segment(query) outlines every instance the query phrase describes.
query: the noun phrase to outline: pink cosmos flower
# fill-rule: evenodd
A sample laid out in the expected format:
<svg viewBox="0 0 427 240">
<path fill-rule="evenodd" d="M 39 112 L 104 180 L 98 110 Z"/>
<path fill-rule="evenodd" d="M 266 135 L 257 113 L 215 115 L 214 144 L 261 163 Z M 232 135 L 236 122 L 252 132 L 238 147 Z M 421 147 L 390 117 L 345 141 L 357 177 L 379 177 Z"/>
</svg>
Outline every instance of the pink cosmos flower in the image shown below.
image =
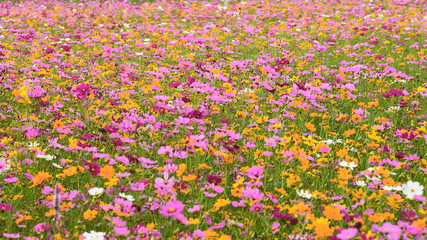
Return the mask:
<svg viewBox="0 0 427 240">
<path fill-rule="evenodd" d="M 255 213 L 262 213 L 263 209 L 263 204 L 259 203 L 255 203 L 251 206 L 250 211 L 251 211 Z"/>
<path fill-rule="evenodd" d="M 133 191 L 140 191 L 144 190 L 144 188 L 149 184 L 144 183 L 146 182 L 140 181 L 136 183 L 131 183 L 133 182 L 129 181 L 130 189 Z"/>
<path fill-rule="evenodd" d="M 197 212 L 200 211 L 200 206 L 198 205 L 194 205 L 193 207 L 188 209 L 187 211 L 191 213 Z"/>
<path fill-rule="evenodd" d="M 198 229 L 194 231 L 192 237 L 193 240 L 199 240 L 204 239 L 206 238 L 206 234 L 202 231 Z"/>
<path fill-rule="evenodd" d="M 346 240 L 351 239 L 357 235 L 358 231 L 358 229 L 356 228 L 348 228 L 350 229 L 346 229 L 342 230 L 338 235 L 337 233 L 337 238 L 341 240 Z"/>
<path fill-rule="evenodd" d="M 175 122 L 179 124 L 188 125 L 186 124 L 190 123 L 190 118 L 185 118 L 181 116 L 177 119 L 175 119 Z"/>
<path fill-rule="evenodd" d="M 260 190 L 256 188 L 246 187 L 246 189 L 244 189 L 243 188 L 242 193 L 244 197 L 253 199 L 258 200 L 263 200 L 264 194 L 259 191 Z"/>
<path fill-rule="evenodd" d="M 4 181 L 7 183 L 12 183 L 17 181 L 19 179 L 16 177 L 9 176 L 5 177 Z"/>
<path fill-rule="evenodd" d="M 129 234 L 130 232 L 130 230 L 126 227 L 121 227 L 115 226 L 114 229 L 115 233 L 118 235 L 124 236 Z"/>
<path fill-rule="evenodd" d="M 272 227 L 272 233 L 275 234 L 278 230 L 279 232 L 280 223 L 276 222 L 273 222 Z"/>
<path fill-rule="evenodd" d="M 18 233 L 19 234 L 15 234 L 3 233 L 3 235 L 4 237 L 9 238 L 16 239 L 21 237 L 22 236 Z"/>
<path fill-rule="evenodd" d="M 6 204 L 0 203 L 0 211 L 10 211 L 14 210 L 14 207 L 8 204 Z"/>
<path fill-rule="evenodd" d="M 264 140 L 266 143 L 265 145 L 273 147 L 276 147 L 277 145 L 277 141 L 273 138 L 269 138 Z"/>
<path fill-rule="evenodd" d="M 116 156 L 115 159 L 120 162 L 124 164 L 125 166 L 129 166 L 130 163 L 128 158 L 124 156 Z"/>
<path fill-rule="evenodd" d="M 247 170 L 247 174 L 249 178 L 254 179 L 260 179 L 264 177 L 263 173 L 264 171 L 263 167 L 261 166 L 253 166 L 253 167 Z"/>
<path fill-rule="evenodd" d="M 80 98 L 84 99 L 85 98 L 90 94 L 92 87 L 91 85 L 86 83 L 82 83 L 77 86 L 75 91 L 79 97 Z"/>
<path fill-rule="evenodd" d="M 164 167 L 164 171 L 170 173 L 174 173 L 178 168 L 178 166 L 174 164 L 169 164 L 165 166 Z"/>
<path fill-rule="evenodd" d="M 173 200 L 175 201 L 168 202 L 166 205 L 162 206 L 159 212 L 161 215 L 165 217 L 178 215 L 179 213 L 180 215 L 184 208 L 184 206 L 181 201 L 177 200 Z"/>
<path fill-rule="evenodd" d="M 31 139 L 39 136 L 38 130 L 33 128 L 32 128 L 28 130 L 25 135 L 27 138 Z"/>
</svg>

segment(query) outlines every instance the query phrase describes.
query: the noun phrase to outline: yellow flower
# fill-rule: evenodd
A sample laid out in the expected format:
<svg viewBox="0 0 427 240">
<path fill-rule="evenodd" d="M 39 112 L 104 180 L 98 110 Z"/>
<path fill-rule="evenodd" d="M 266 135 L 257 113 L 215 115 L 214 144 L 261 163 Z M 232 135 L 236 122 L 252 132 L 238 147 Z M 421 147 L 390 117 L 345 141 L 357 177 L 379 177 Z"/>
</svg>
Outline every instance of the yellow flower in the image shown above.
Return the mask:
<svg viewBox="0 0 427 240">
<path fill-rule="evenodd" d="M 218 199 L 214 205 L 214 211 L 220 210 L 218 209 L 220 208 L 227 205 L 231 202 L 229 199 L 225 199 L 219 198 L 221 199 Z"/>
</svg>

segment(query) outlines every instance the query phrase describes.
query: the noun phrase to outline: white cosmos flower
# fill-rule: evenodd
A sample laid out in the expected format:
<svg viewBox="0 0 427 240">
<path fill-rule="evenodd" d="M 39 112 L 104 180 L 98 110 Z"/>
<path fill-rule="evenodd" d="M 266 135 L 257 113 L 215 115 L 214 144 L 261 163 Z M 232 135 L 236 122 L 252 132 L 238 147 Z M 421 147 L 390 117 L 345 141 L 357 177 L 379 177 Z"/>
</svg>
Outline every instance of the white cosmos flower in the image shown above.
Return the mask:
<svg viewBox="0 0 427 240">
<path fill-rule="evenodd" d="M 358 167 L 356 166 L 358 165 L 353 162 L 348 163 L 347 161 L 341 161 L 340 164 L 340 166 L 345 167 L 347 167 L 351 169 L 352 170 L 356 167 Z"/>
<path fill-rule="evenodd" d="M 106 234 L 105 232 L 96 232 L 92 230 L 90 233 L 86 232 L 82 234 L 83 238 L 86 240 L 104 240 L 104 238 Z"/>
<path fill-rule="evenodd" d="M 52 155 L 45 155 L 44 158 L 48 161 L 52 161 L 50 160 L 56 159 L 56 156 Z"/>
<path fill-rule="evenodd" d="M 54 163 L 52 163 L 53 166 L 57 168 L 62 169 L 63 167 L 58 164 Z"/>
<path fill-rule="evenodd" d="M 402 185 L 402 190 L 404 195 L 405 194 L 406 195 L 408 199 L 413 199 L 415 195 L 417 195 L 422 196 L 424 187 L 418 182 L 408 181 L 407 183 Z"/>
<path fill-rule="evenodd" d="M 311 192 L 310 194 L 308 190 L 301 190 L 297 191 L 297 194 L 301 197 L 309 199 L 313 196 L 312 195 Z"/>
<path fill-rule="evenodd" d="M 103 193 L 104 189 L 102 188 L 95 187 L 93 188 L 88 191 L 91 196 L 99 195 L 99 194 Z"/>
<path fill-rule="evenodd" d="M 35 142 L 31 143 L 29 145 L 30 150 L 31 148 L 35 148 L 40 145 L 38 144 L 40 143 Z"/>
<path fill-rule="evenodd" d="M 357 186 L 364 187 L 366 186 L 366 182 L 362 180 L 359 180 L 355 182 Z"/>
<path fill-rule="evenodd" d="M 389 191 L 402 191 L 402 186 L 384 186 L 383 189 Z"/>
<path fill-rule="evenodd" d="M 127 200 L 131 202 L 133 202 L 135 200 L 133 196 L 124 194 L 125 193 L 119 193 L 119 196 L 126 199 Z"/>
</svg>

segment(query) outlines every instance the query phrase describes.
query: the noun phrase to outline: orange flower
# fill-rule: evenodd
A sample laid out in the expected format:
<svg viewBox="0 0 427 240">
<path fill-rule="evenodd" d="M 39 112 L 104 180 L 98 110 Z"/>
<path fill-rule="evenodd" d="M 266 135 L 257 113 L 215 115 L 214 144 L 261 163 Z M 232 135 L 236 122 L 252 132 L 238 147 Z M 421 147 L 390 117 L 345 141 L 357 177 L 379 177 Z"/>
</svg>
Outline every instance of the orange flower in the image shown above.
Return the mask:
<svg viewBox="0 0 427 240">
<path fill-rule="evenodd" d="M 418 229 L 423 229 L 427 227 L 427 218 L 425 217 L 421 219 L 419 219 L 417 220 L 412 223 L 412 226 L 414 226 Z"/>
<path fill-rule="evenodd" d="M 335 220 L 339 221 L 342 220 L 343 216 L 341 213 L 339 208 L 332 206 L 326 206 L 324 211 L 323 213 L 327 218 L 331 220 Z"/>
<path fill-rule="evenodd" d="M 305 205 L 302 201 L 301 203 L 296 204 L 289 208 L 289 214 L 297 214 L 299 215 L 303 213 L 310 212 L 310 207 Z"/>
<path fill-rule="evenodd" d="M 310 122 L 307 122 L 304 124 L 306 128 L 313 132 L 317 131 L 316 130 L 315 126 Z"/>
<path fill-rule="evenodd" d="M 49 217 L 55 215 L 56 211 L 55 209 L 51 209 L 44 215 L 47 217 Z"/>
<path fill-rule="evenodd" d="M 348 150 L 344 148 L 340 150 L 336 153 L 337 157 L 343 157 L 347 155 L 348 154 Z"/>
<path fill-rule="evenodd" d="M 193 174 L 190 174 L 186 176 L 183 176 L 183 181 L 187 181 L 190 182 L 196 179 L 197 177 L 197 176 Z"/>
<path fill-rule="evenodd" d="M 68 168 L 64 170 L 63 171 L 64 175 L 68 176 L 72 176 L 77 173 L 77 167 L 73 166 L 73 167 Z"/>
<path fill-rule="evenodd" d="M 35 177 L 31 180 L 33 183 L 33 185 L 28 188 L 30 188 L 40 185 L 45 180 L 47 180 L 51 178 L 52 176 L 50 174 L 43 171 L 39 171 L 36 176 L 33 176 Z"/>
<path fill-rule="evenodd" d="M 360 116 L 356 114 L 353 114 L 352 116 L 352 120 L 354 123 L 358 123 L 362 121 L 360 120 L 362 120 Z"/>
<path fill-rule="evenodd" d="M 334 230 L 329 228 L 329 222 L 327 218 L 322 218 L 319 218 L 314 221 L 314 229 L 315 233 L 317 236 L 322 238 L 330 236 L 334 233 Z"/>
<path fill-rule="evenodd" d="M 88 209 L 88 210 L 84 212 L 84 218 L 89 221 L 93 220 L 96 216 L 98 213 L 98 211 L 94 210 L 92 210 Z"/>
<path fill-rule="evenodd" d="M 113 167 L 109 165 L 108 165 L 104 166 L 104 167 L 100 169 L 100 173 L 99 176 L 100 176 L 104 179 L 110 179 L 115 175 L 115 171 Z"/>
<path fill-rule="evenodd" d="M 186 168 L 186 164 L 185 163 L 181 163 L 183 164 L 180 164 L 178 170 L 176 172 L 178 177 L 179 177 L 185 172 Z"/>
<path fill-rule="evenodd" d="M 344 132 L 344 136 L 347 136 L 345 137 L 352 135 L 356 133 L 356 130 L 355 129 L 352 129 L 348 130 Z"/>
<path fill-rule="evenodd" d="M 242 195 L 242 189 L 238 188 L 235 188 L 231 190 L 231 194 L 236 197 L 241 197 Z"/>
</svg>

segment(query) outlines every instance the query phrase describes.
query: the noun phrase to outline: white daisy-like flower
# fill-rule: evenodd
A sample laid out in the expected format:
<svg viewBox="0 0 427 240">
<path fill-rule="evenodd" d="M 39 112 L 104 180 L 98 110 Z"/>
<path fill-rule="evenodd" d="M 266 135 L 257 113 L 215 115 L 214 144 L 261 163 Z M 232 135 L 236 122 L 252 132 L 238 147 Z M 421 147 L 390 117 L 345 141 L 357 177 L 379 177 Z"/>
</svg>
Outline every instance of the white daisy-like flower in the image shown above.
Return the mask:
<svg viewBox="0 0 427 240">
<path fill-rule="evenodd" d="M 413 199 L 415 195 L 417 195 L 422 196 L 424 187 L 418 182 L 408 181 L 407 183 L 402 185 L 402 193 L 406 195 L 408 199 Z"/>
<path fill-rule="evenodd" d="M 301 190 L 297 191 L 297 194 L 301 197 L 309 199 L 311 199 L 312 195 L 308 190 Z"/>
<path fill-rule="evenodd" d="M 82 237 L 86 240 L 104 240 L 106 233 L 104 232 L 96 232 L 92 230 L 92 231 L 89 232 L 91 233 L 86 232 L 82 234 Z"/>
<path fill-rule="evenodd" d="M 400 109 L 400 106 L 393 106 L 389 107 L 386 111 L 387 112 L 395 112 L 400 111 L 401 107 Z"/>
<path fill-rule="evenodd" d="M 352 171 L 355 167 L 359 166 L 353 162 L 348 163 L 347 161 L 341 161 L 339 165 L 343 167 L 347 167 L 351 169 Z"/>
<path fill-rule="evenodd" d="M 402 189 L 402 186 L 384 186 L 383 189 L 389 191 L 402 191 L 403 187 Z"/>
<path fill-rule="evenodd" d="M 29 148 L 32 149 L 30 148 L 35 148 L 39 146 L 39 143 L 35 142 L 31 143 L 29 143 Z"/>
<path fill-rule="evenodd" d="M 355 182 L 357 186 L 364 187 L 366 186 L 366 182 L 362 180 L 359 180 Z"/>
<path fill-rule="evenodd" d="M 52 163 L 53 166 L 57 168 L 62 169 L 63 167 L 58 164 L 54 163 Z"/>
<path fill-rule="evenodd" d="M 104 190 L 103 188 L 95 187 L 93 188 L 92 188 L 88 191 L 91 196 L 93 196 L 97 195 L 102 194 Z"/>
<path fill-rule="evenodd" d="M 52 155 L 45 155 L 44 158 L 48 161 L 52 161 L 50 160 L 56 159 L 56 156 Z"/>
<path fill-rule="evenodd" d="M 133 196 L 124 194 L 125 193 L 119 193 L 119 196 L 126 199 L 127 200 L 131 202 L 133 202 L 135 200 Z"/>
</svg>

